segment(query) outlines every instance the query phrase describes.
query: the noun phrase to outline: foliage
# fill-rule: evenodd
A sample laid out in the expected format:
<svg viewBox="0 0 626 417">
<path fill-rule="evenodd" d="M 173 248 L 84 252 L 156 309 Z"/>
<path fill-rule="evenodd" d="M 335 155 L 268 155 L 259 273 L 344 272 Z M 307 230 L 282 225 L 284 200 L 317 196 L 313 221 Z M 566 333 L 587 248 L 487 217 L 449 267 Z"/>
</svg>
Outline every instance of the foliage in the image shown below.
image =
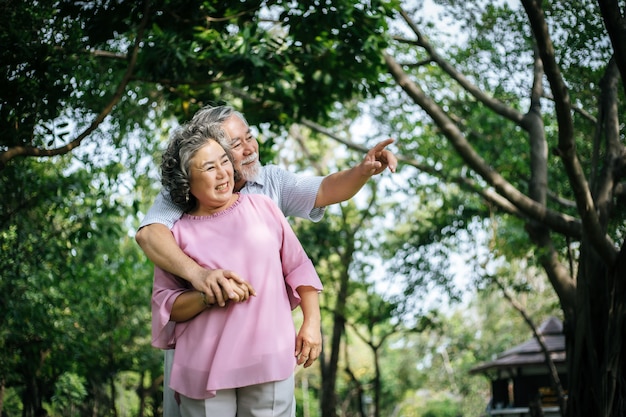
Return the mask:
<svg viewBox="0 0 626 417">
<path fill-rule="evenodd" d="M 183 120 L 204 104 L 225 99 L 246 107 L 253 123 L 266 120 L 283 125 L 297 117 L 322 118 L 337 99 L 377 91 L 362 80 L 382 69 L 383 62 L 377 51 L 385 45 L 384 30 L 388 4 L 340 2 L 321 10 L 315 3 L 306 4 L 246 2 L 228 5 L 218 2 L 163 1 L 159 2 L 103 2 L 43 1 L 34 3 L 6 2 L 1 5 L 10 23 L 0 34 L 6 48 L 1 52 L 6 74 L 1 91 L 2 141 L 0 147 L 2 178 L 7 197 L 17 193 L 2 208 L 3 265 L 8 274 L 3 283 L 12 304 L 3 306 L 2 344 L 15 354 L 6 358 L 2 373 L 9 386 L 26 386 L 22 400 L 30 416 L 51 396 L 55 380 L 66 372 L 87 378 L 90 402 L 82 407 L 113 409 L 115 375 L 121 371 L 148 367 L 158 375 L 159 366 L 145 338 L 147 306 L 137 309 L 137 301 L 146 299 L 149 289 L 147 267 L 126 235 L 129 211 L 115 194 L 135 185 L 142 202 L 132 202 L 133 211 L 141 210 L 154 193 L 141 175 L 145 162 L 141 156 L 155 154 L 163 125 L 160 120 L 170 120 L 173 113 Z M 52 159 L 46 164 L 16 157 L 51 157 L 72 152 L 74 158 Z M 51 357 L 38 361 L 44 345 Z M 272 155 L 270 138 L 265 148 L 268 160 Z M 324 24 L 325 30 L 315 33 L 309 28 Z M 320 65 L 335 72 L 321 76 Z M 21 368 L 28 369 L 28 375 L 12 374 Z M 26 318 L 27 326 L 14 330 Z M 269 20 L 282 23 L 279 30 Z M 354 56 L 346 62 L 345 52 Z M 142 143 L 137 147 L 137 133 Z"/>
<path fill-rule="evenodd" d="M 60 160 L 53 164 L 24 160 L 4 169 L 1 188 L 10 198 L 3 202 L 4 223 L 0 231 L 2 250 L 0 262 L 5 273 L 0 284 L 7 297 L 1 306 L 3 319 L 0 324 L 1 344 L 12 355 L 4 355 L 2 363 L 2 374 L 7 386 L 19 388 L 27 415 L 33 413 L 54 395 L 53 388 L 61 389 L 61 383 L 72 375 L 84 379 L 89 387 L 106 385 L 114 373 L 128 369 L 143 370 L 152 363 L 159 364 L 147 338 L 146 325 L 149 320 L 148 304 L 151 276 L 136 247 L 122 226 L 130 208 L 109 191 L 119 189 L 114 180 L 106 176 L 107 170 L 74 171 Z M 54 406 L 74 414 L 85 405 L 81 398 L 70 399 L 62 396 L 66 390 L 57 392 Z M 74 395 L 81 391 L 72 389 Z M 65 170 L 66 175 L 57 174 Z"/>
<path fill-rule="evenodd" d="M 363 341 L 364 362 L 336 358 L 347 371 L 338 378 L 336 390 L 355 413 L 353 389 L 370 389 L 372 381 L 381 381 L 382 408 L 386 413 L 421 384 L 434 384 L 426 375 L 402 366 L 407 351 L 445 349 L 460 374 L 481 354 L 510 344 L 520 329 L 494 322 L 490 339 L 476 341 L 474 326 L 463 330 L 463 319 L 442 320 L 427 308 L 424 297 L 442 291 L 450 301 L 463 300 L 457 278 L 491 294 L 494 275 L 523 299 L 538 287 L 549 302 L 536 316 L 549 312 L 558 302 L 566 320 L 572 358 L 594 358 L 589 352 L 621 351 L 623 328 L 608 311 L 623 311 L 618 249 L 625 233 L 623 136 L 624 92 L 617 74 L 626 74 L 619 50 L 626 42 L 612 42 L 607 7 L 618 4 L 612 0 L 560 2 L 435 1 L 427 11 L 422 2 L 372 1 L 250 1 L 230 2 L 177 0 L 96 2 L 52 1 L 20 2 L 4 0 L 0 6 L 7 23 L 0 31 L 3 77 L 0 83 L 0 189 L 5 197 L 0 206 L 0 287 L 5 295 L 0 303 L 0 349 L 0 381 L 8 393 L 5 411 L 14 410 L 15 395 L 20 395 L 26 417 L 52 398 L 54 385 L 63 374 L 85 378 L 89 398 L 80 411 L 113 410 L 130 386 L 153 397 L 160 370 L 160 355 L 150 348 L 147 329 L 150 267 L 131 240 L 135 214 L 144 210 L 157 189 L 154 172 L 145 176 L 170 125 L 189 118 L 200 106 L 225 100 L 245 112 L 251 123 L 279 134 L 264 141 L 264 161 L 280 158 L 273 146 L 285 148 L 285 130 L 297 121 L 337 122 L 343 138 L 351 119 L 365 115 L 373 122 L 366 137 L 393 136 L 402 162 L 394 183 L 380 181 L 377 207 L 345 206 L 330 212 L 332 220 L 298 229 L 327 284 L 325 325 L 338 330 L 336 348 L 353 345 L 358 333 Z M 622 377 L 606 382 L 604 375 L 622 375 L 619 363 L 609 370 L 592 363 L 579 363 L 571 375 L 619 397 Z M 582 388 L 574 398 L 583 414 L 619 415 L 619 408 L 599 411 L 592 399 Z M 343 166 L 317 135 L 312 137 L 322 170 Z M 439 325 L 448 338 L 438 336 L 419 347 L 405 334 Z M 377 351 L 385 368 L 394 369 L 409 383 L 400 387 L 390 371 L 375 376 L 367 369 Z M 371 276 L 383 255 L 387 259 L 384 290 Z M 455 394 L 466 397 L 477 394 L 457 376 Z M 301 161 L 289 154 L 290 168 Z M 492 314 L 505 316 L 499 304 Z M 559 300 L 550 297 L 547 281 Z"/>
<path fill-rule="evenodd" d="M 614 299 L 606 294 L 622 293 L 622 279 L 624 222 L 623 191 L 614 185 L 623 182 L 623 131 L 624 84 L 618 79 L 626 70 L 622 52 L 623 36 L 611 23 L 619 9 L 615 1 L 557 3 L 524 1 L 516 11 L 509 2 L 466 2 L 440 1 L 440 18 L 454 27 L 448 32 L 428 23 L 417 10 L 398 9 L 405 26 L 397 26 L 397 41 L 385 54 L 389 75 L 397 82 L 380 98 L 383 104 L 372 112 L 380 120 L 389 113 L 394 127 L 401 126 L 399 145 L 402 154 L 413 156 L 409 163 L 430 176 L 432 182 L 414 183 L 417 190 L 435 190 L 427 197 L 444 208 L 449 192 L 472 195 L 470 206 L 477 208 L 461 222 L 453 218 L 438 230 L 426 223 L 414 226 L 411 217 L 406 223 L 417 244 L 403 246 L 403 242 L 391 242 L 389 252 L 397 262 L 396 271 L 422 275 L 428 254 L 442 259 L 449 250 L 439 251 L 438 240 L 446 238 L 446 231 L 463 231 L 463 225 L 480 225 L 488 239 L 489 255 L 478 253 L 472 271 L 475 282 L 484 287 L 486 278 L 506 276 L 508 264 L 521 257 L 531 272 L 539 264 L 557 295 L 565 319 L 568 344 L 571 415 L 622 415 L 622 380 L 606 380 L 607 373 L 621 373 L 623 364 L 594 356 L 590 352 L 622 352 L 621 337 L 614 338 L 615 329 L 623 329 L 612 309 L 623 310 L 622 295 Z M 590 377 L 599 386 L 610 401 L 598 401 L 587 393 Z M 467 207 L 461 199 L 453 202 L 460 212 Z M 525 289 L 514 281 L 507 281 L 511 289 Z M 434 248 L 420 246 L 420 242 L 436 244 Z M 428 241 L 428 230 L 433 230 L 434 239 Z M 457 29 L 463 30 L 463 37 L 455 37 Z M 405 115 L 413 103 L 418 108 Z M 438 211 L 427 218 L 437 218 Z"/>
<path fill-rule="evenodd" d="M 19 155 L 50 155 L 69 152 L 81 144 L 84 138 L 71 132 L 83 131 L 94 142 L 120 147 L 127 146 L 128 134 L 139 126 L 146 130 L 158 120 L 175 114 L 182 119 L 189 118 L 199 106 L 223 100 L 238 103 L 245 108 L 253 124 L 263 121 L 284 125 L 298 117 L 317 119 L 326 115 L 336 100 L 376 93 L 378 85 L 365 82 L 384 68 L 379 50 L 385 47 L 385 18 L 390 12 L 389 3 L 382 1 L 362 2 L 356 8 L 354 2 L 336 1 L 323 8 L 315 2 L 273 2 L 245 1 L 236 3 L 179 1 L 135 2 L 77 2 L 64 0 L 55 2 L 44 1 L 34 4 L 19 2 L 4 3 L 11 25 L 0 34 L 3 44 L 14 46 L 2 51 L 2 61 L 6 63 L 6 84 L 2 90 L 2 164 Z M 107 116 L 114 135 L 108 138 L 95 130 Z M 323 26 L 325 30 L 313 31 L 309 28 Z M 23 27 L 33 28 L 23 34 Z"/>
<path fill-rule="evenodd" d="M 56 410 L 52 414 L 67 416 L 73 416 L 78 415 L 76 409 L 82 402 L 87 395 L 87 391 L 85 387 L 85 379 L 77 374 L 66 372 L 59 376 L 55 384 L 54 394 L 52 398 Z"/>
<path fill-rule="evenodd" d="M 446 400 L 432 401 L 426 404 L 424 412 L 420 415 L 423 417 L 458 417 L 460 414 L 457 405 L 452 401 L 448 399 L 444 399 Z"/>
</svg>

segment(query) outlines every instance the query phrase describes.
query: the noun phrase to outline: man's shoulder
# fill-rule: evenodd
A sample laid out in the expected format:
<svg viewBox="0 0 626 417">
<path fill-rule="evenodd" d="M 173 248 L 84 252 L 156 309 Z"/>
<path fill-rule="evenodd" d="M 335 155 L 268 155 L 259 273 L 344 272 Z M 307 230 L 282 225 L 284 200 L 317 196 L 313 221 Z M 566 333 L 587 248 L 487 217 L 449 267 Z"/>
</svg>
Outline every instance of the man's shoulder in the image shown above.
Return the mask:
<svg viewBox="0 0 626 417">
<path fill-rule="evenodd" d="M 256 182 L 263 185 L 268 184 L 275 184 L 273 185 L 281 184 L 292 181 L 295 175 L 286 169 L 276 165 L 271 164 L 267 165 L 263 165 L 260 170 L 255 181 Z"/>
<path fill-rule="evenodd" d="M 258 193 L 240 193 L 240 197 L 244 201 L 248 200 L 249 201 L 256 202 L 260 201 L 261 202 L 268 201 L 273 202 L 271 198 L 271 197 L 268 196 L 264 194 Z"/>
<path fill-rule="evenodd" d="M 260 173 L 261 173 L 265 175 L 280 174 L 286 173 L 290 172 L 284 168 L 274 164 L 268 164 L 266 165 L 262 165 L 261 168 Z"/>
</svg>

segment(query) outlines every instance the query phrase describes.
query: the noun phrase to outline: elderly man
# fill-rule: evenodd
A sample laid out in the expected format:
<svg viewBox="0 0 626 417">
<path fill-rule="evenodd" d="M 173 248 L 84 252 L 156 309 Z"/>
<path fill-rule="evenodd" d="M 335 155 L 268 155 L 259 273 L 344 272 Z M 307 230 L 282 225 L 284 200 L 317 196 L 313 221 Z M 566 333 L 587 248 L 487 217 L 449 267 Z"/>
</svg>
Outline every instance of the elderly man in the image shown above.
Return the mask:
<svg viewBox="0 0 626 417">
<path fill-rule="evenodd" d="M 337 172 L 324 177 L 297 175 L 275 165 L 261 165 L 259 160 L 258 143 L 243 115 L 228 106 L 204 107 L 196 113 L 190 123 L 202 125 L 219 124 L 229 137 L 235 168 L 241 175 L 234 188 L 237 192 L 266 194 L 277 204 L 285 216 L 294 216 L 318 221 L 322 218 L 326 206 L 347 200 L 354 196 L 371 177 L 388 169 L 394 173 L 397 166 L 397 158 L 386 148 L 394 139 L 388 139 L 379 143 L 370 150 L 359 164 L 349 169 Z M 254 289 L 234 271 L 205 269 L 190 258 L 180 249 L 169 230 L 182 215 L 182 210 L 172 202 L 166 190 L 162 190 L 143 220 L 136 235 L 136 240 L 149 259 L 159 267 L 190 282 L 197 291 L 205 292 L 207 303 L 224 306 L 228 300 L 243 301 L 255 293 Z M 165 354 L 164 401 L 163 408 L 165 417 L 179 417 L 179 411 L 169 384 L 173 354 L 172 349 Z"/>
<path fill-rule="evenodd" d="M 259 193 L 267 195 L 274 200 L 286 216 L 294 216 L 319 221 L 323 215 L 326 206 L 347 200 L 354 196 L 371 177 L 389 168 L 394 173 L 398 162 L 393 153 L 384 148 L 394 140 L 388 139 L 379 143 L 367 153 L 361 163 L 349 169 L 334 173 L 324 177 L 296 175 L 274 165 L 262 166 L 259 161 L 258 144 L 242 114 L 228 106 L 204 107 L 193 116 L 192 123 L 220 124 L 230 137 L 236 169 L 242 174 L 240 179 L 235 185 L 235 190 L 244 193 Z M 183 253 L 174 241 L 169 230 L 182 213 L 169 199 L 167 193 L 161 192 L 143 220 L 136 235 L 136 240 L 151 261 L 160 267 L 187 280 L 198 290 L 206 293 L 208 301 L 223 306 L 227 299 L 237 299 L 246 295 L 236 292 L 231 279 L 237 282 L 244 282 L 234 271 L 210 271 L 203 268 Z"/>
</svg>

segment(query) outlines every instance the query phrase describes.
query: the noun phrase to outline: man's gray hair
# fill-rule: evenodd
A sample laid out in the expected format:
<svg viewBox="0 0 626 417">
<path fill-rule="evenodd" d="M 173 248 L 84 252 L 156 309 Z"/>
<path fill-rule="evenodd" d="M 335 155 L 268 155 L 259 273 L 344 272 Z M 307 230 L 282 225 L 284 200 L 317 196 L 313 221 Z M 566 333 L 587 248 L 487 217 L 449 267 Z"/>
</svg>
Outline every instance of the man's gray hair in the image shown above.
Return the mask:
<svg viewBox="0 0 626 417">
<path fill-rule="evenodd" d="M 210 105 L 202 108 L 195 113 L 190 123 L 208 125 L 216 123 L 220 125 L 233 115 L 237 116 L 244 122 L 246 126 L 249 126 L 247 121 L 241 112 L 236 111 L 233 107 L 224 105 L 222 106 L 210 106 Z"/>
</svg>

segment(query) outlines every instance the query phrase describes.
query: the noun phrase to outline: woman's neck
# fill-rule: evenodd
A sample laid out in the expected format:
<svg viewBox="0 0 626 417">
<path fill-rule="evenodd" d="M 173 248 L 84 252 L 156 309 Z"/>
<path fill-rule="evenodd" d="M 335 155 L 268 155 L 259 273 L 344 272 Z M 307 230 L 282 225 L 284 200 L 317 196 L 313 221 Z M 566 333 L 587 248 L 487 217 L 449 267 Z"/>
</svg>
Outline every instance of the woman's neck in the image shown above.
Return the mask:
<svg viewBox="0 0 626 417">
<path fill-rule="evenodd" d="M 233 193 L 229 199 L 223 204 L 219 206 L 213 206 L 199 205 L 188 213 L 191 215 L 196 216 L 205 216 L 212 215 L 219 212 L 223 211 L 229 208 L 237 201 L 239 197 L 239 193 Z"/>
</svg>

